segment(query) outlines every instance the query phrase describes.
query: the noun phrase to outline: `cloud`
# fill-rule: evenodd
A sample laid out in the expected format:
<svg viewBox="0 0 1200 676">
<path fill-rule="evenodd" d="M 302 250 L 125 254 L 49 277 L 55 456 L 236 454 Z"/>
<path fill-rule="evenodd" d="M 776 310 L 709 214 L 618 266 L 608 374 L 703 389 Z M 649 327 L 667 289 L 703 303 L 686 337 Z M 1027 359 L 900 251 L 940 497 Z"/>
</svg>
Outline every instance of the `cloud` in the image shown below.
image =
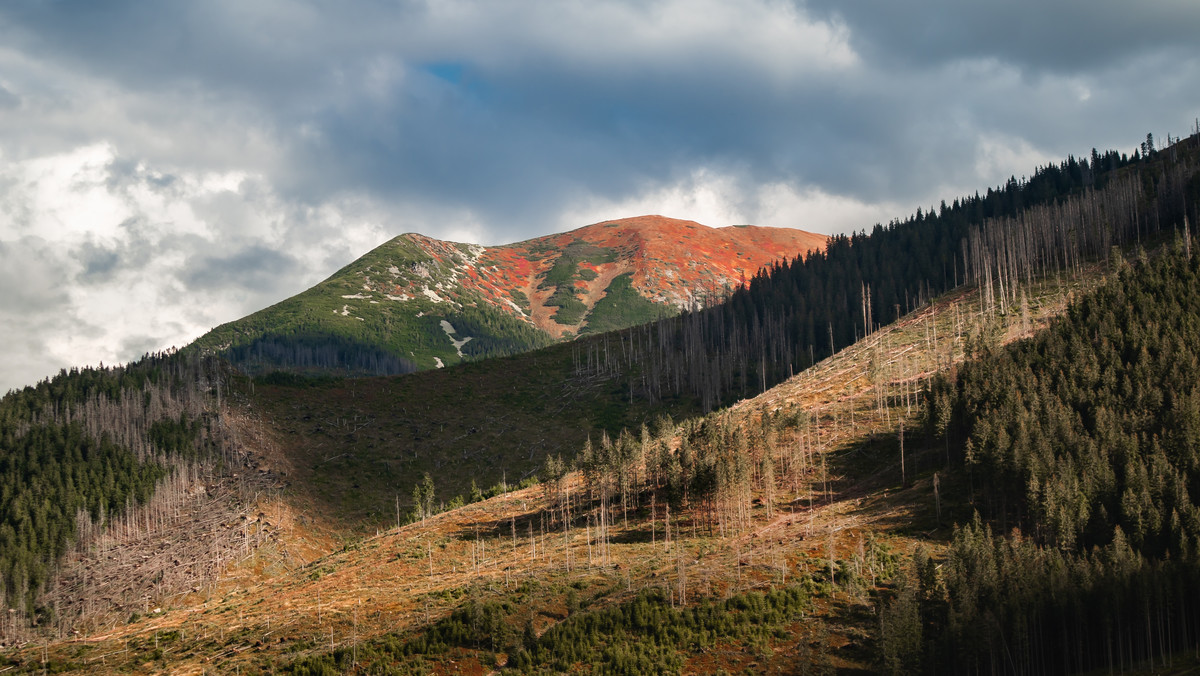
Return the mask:
<svg viewBox="0 0 1200 676">
<path fill-rule="evenodd" d="M 289 208 L 255 176 L 182 172 L 170 175 L 150 170 L 117 154 L 112 146 L 101 145 L 5 165 L 0 174 L 0 283 L 0 315 L 12 338 L 0 367 L 0 385 L 5 389 L 34 381 L 71 365 L 125 362 L 154 350 L 183 345 L 211 327 L 249 313 L 318 282 L 332 265 L 340 265 L 386 238 L 387 233 L 366 208 L 350 202 L 301 209 Z"/>
<path fill-rule="evenodd" d="M 76 282 L 83 284 L 95 284 L 110 281 L 116 272 L 121 261 L 121 252 L 114 248 L 108 248 L 87 239 L 73 249 L 72 256 L 81 266 L 83 270 L 76 276 Z"/>
<path fill-rule="evenodd" d="M 1099 102 L 1142 81 L 1158 86 L 1196 70 L 1196 50 L 1175 27 L 1159 42 L 1147 32 L 1115 40 L 1129 26 L 1146 28 L 1196 11 L 1168 0 L 1131 8 L 1113 1 L 1048 9 L 1031 3 L 986 6 L 931 0 L 900 7 L 890 3 L 791 3 L 777 0 L 557 3 L 468 1 L 351 4 L 296 1 L 259 3 L 217 2 L 203 10 L 127 2 L 89 4 L 17 2 L 9 17 L 16 69 L 62 85 L 51 89 L 33 82 L 29 121 L 53 140 L 71 136 L 69 110 L 89 111 L 82 135 L 102 135 L 122 151 L 168 173 L 177 167 L 258 173 L 288 202 L 322 202 L 360 191 L 395 205 L 395 214 L 465 209 L 486 221 L 493 239 L 527 235 L 531 222 L 544 227 L 583 195 L 618 200 L 653 183 L 665 188 L 701 169 L 739 172 L 753 182 L 785 181 L 863 200 L 898 200 L 923 186 L 949 184 L 959 165 L 974 165 L 977 133 L 1006 135 L 1065 152 L 1087 151 L 1098 139 L 1079 140 L 1078 118 L 1118 119 Z M 1175 61 L 1169 68 L 1130 73 L 1123 66 L 1167 53 Z M 1098 142 L 1117 142 L 1133 114 L 1125 111 Z M 1019 23 L 1028 16 L 1072 15 L 1075 21 Z M 1152 125 L 1183 124 L 1175 112 Z"/>
<path fill-rule="evenodd" d="M 219 4 L 200 13 L 135 3 L 109 3 L 103 8 L 17 3 L 8 37 L 21 47 L 21 66 L 67 83 L 41 103 L 46 112 L 63 110 L 64 102 L 92 113 L 122 137 L 113 144 L 158 166 L 182 163 L 214 169 L 249 168 L 269 174 L 276 188 L 297 199 L 363 189 L 397 198 L 438 203 L 467 201 L 514 221 L 528 221 L 530 196 L 582 188 L 618 192 L 632 185 L 621 177 L 638 165 L 648 176 L 744 141 L 713 122 L 747 115 L 757 89 L 784 95 L 799 82 L 829 80 L 858 63 L 841 25 L 814 21 L 787 3 L 763 1 L 689 3 L 673 1 L 591 3 L 479 2 L 409 3 L 392 12 L 361 3 L 353 12 L 331 3 Z M 461 76 L 450 81 L 437 74 L 449 62 Z M 68 133 L 58 124 L 46 133 L 56 138 Z M 619 145 L 604 139 L 612 132 L 625 138 Z"/>
<path fill-rule="evenodd" d="M 47 358 L 44 342 L 47 336 L 60 335 L 72 330 L 87 331 L 89 327 L 73 326 L 71 317 L 62 312 L 69 304 L 67 277 L 61 271 L 62 262 L 47 242 L 35 237 L 24 237 L 0 242 L 0 321 L 5 327 L 5 357 L 0 360 L 0 392 L 25 384 L 30 384 L 68 364 Z"/>
<path fill-rule="evenodd" d="M 18 97 L 2 85 L 0 85 L 0 109 L 11 108 L 15 108 L 19 106 L 21 102 L 20 98 Z"/>
<path fill-rule="evenodd" d="M 14 241 L 0 242 L 0 287 L 6 290 L 0 296 L 0 311 L 14 317 L 36 311 L 41 308 L 60 304 L 65 301 L 68 278 L 62 271 L 61 261 L 49 243 L 36 237 L 25 237 Z"/>
<path fill-rule="evenodd" d="M 1114 146 L 1129 150 L 1147 133 L 1181 135 L 1200 110 L 1200 48 L 1190 28 L 1200 23 L 1200 6 L 1183 0 L 966 3 L 945 0 L 834 2 L 827 0 L 604 0 L 558 3 L 518 0 L 285 1 L 172 3 L 11 0 L 0 9 L 0 244 L 27 274 L 3 281 L 41 285 L 10 292 L 5 311 L 24 366 L 0 365 L 0 389 L 73 363 L 129 359 L 152 343 L 166 347 L 300 291 L 391 236 L 408 231 L 493 245 L 636 213 L 660 213 L 716 225 L 747 222 L 831 232 L 858 230 L 1031 172 L 1035 165 Z"/>
<path fill-rule="evenodd" d="M 244 288 L 268 289 L 275 291 L 280 280 L 295 276 L 299 265 L 297 260 L 287 253 L 259 244 L 255 244 L 228 255 L 213 256 L 209 255 L 196 256 L 187 261 L 179 277 L 189 289 L 205 291 L 233 286 Z"/>
<path fill-rule="evenodd" d="M 720 174 L 709 171 L 698 171 L 686 180 L 667 187 L 654 188 L 620 201 L 597 199 L 580 203 L 575 209 L 564 212 L 558 228 L 567 229 L 611 219 L 611 214 L 638 214 L 655 213 L 694 221 L 714 227 L 745 224 L 796 228 L 825 233 L 869 229 L 870 224 L 887 221 L 898 214 L 913 212 L 917 205 L 871 204 L 812 188 L 800 189 L 788 183 L 750 184 L 734 174 Z"/>
<path fill-rule="evenodd" d="M 819 17 L 844 22 L 853 37 L 849 44 L 880 61 L 890 60 L 911 68 L 958 61 L 996 59 L 1027 71 L 1073 74 L 1101 71 L 1148 52 L 1182 50 L 1195 55 L 1195 26 L 1200 24 L 1200 5 L 1186 0 L 1153 0 L 1132 5 L 1121 0 L 1059 0 L 1055 2 L 1016 0 L 1005 2 L 962 2 L 955 0 L 918 0 L 901 4 L 887 0 L 864 0 L 848 3 L 826 0 L 809 0 L 805 5 Z"/>
</svg>

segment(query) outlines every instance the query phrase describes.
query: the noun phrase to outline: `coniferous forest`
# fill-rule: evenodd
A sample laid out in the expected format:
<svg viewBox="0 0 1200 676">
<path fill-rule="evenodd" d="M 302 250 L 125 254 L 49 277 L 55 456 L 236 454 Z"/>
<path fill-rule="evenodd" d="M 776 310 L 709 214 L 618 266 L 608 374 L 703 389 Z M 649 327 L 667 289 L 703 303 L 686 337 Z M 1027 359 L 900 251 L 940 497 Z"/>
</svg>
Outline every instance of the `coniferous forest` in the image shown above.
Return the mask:
<svg viewBox="0 0 1200 676">
<path fill-rule="evenodd" d="M 1176 239 L 1167 254 L 1126 264 L 1115 251 L 1111 259 L 1119 274 L 1094 294 L 1082 298 L 1048 331 L 1000 350 L 982 344 L 955 377 L 940 375 L 931 384 L 927 408 L 931 431 L 948 437 L 953 462 L 966 472 L 978 517 L 955 534 L 944 570 L 944 588 L 930 575 L 919 576 L 921 610 L 930 635 L 928 670 L 1051 673 L 1128 668 L 1135 663 L 1164 664 L 1174 652 L 1200 644 L 1200 508 L 1192 498 L 1200 487 L 1200 257 L 1193 254 L 1191 241 Z"/>
<path fill-rule="evenodd" d="M 270 331 L 248 342 L 228 348 L 223 355 L 233 365 L 248 375 L 260 375 L 265 373 L 320 374 L 336 373 L 346 376 L 376 376 L 404 374 L 417 370 L 413 364 L 381 348 L 332 333 L 311 333 L 279 334 Z"/>
</svg>

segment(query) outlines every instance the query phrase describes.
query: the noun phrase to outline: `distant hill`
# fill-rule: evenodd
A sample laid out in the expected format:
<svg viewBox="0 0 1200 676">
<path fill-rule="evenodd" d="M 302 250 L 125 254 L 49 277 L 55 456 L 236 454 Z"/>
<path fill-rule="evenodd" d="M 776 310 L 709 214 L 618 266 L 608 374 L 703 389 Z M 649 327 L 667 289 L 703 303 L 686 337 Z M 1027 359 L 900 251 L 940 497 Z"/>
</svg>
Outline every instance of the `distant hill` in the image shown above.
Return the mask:
<svg viewBox="0 0 1200 676">
<path fill-rule="evenodd" d="M 722 298 L 768 265 L 824 248 L 828 236 L 793 229 L 746 226 L 711 228 L 697 223 L 658 216 L 644 216 L 593 224 L 576 230 L 497 247 L 448 242 L 413 233 L 401 235 L 361 257 L 311 289 L 237 321 L 218 327 L 195 342 L 202 349 L 225 353 L 237 365 L 252 374 L 281 369 L 303 372 L 360 375 L 387 375 L 450 365 L 464 360 L 517 353 L 546 345 L 556 340 L 632 326 Z"/>
</svg>

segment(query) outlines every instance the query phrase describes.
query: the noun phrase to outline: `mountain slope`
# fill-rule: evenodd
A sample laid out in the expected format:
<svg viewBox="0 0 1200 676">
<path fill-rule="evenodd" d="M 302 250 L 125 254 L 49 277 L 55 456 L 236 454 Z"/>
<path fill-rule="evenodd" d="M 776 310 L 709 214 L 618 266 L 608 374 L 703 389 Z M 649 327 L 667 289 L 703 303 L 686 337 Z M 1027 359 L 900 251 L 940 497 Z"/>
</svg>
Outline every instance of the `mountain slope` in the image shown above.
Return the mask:
<svg viewBox="0 0 1200 676">
<path fill-rule="evenodd" d="M 425 472 L 430 472 L 443 499 L 467 493 L 472 477 L 485 486 L 534 474 L 546 456 L 570 451 L 604 431 L 613 434 L 663 413 L 679 416 L 705 412 L 764 391 L 824 357 L 895 318 L 904 306 L 925 304 L 930 292 L 943 293 L 965 279 L 984 287 L 981 303 L 990 314 L 1021 305 L 1018 290 L 1034 274 L 1024 262 L 1044 265 L 1042 273 L 1078 271 L 1079 262 L 1104 256 L 1113 242 L 1134 242 L 1138 226 L 1144 238 L 1182 219 L 1174 199 L 1195 173 L 1190 159 L 1195 139 L 1179 144 L 1179 159 L 1136 165 L 1064 181 L 1071 165 L 1041 169 L 1030 181 L 959 202 L 938 216 L 921 216 L 862 236 L 833 238 L 827 250 L 759 274 L 722 305 L 610 334 L 588 336 L 538 352 L 400 379 L 332 382 L 315 387 L 259 386 L 256 402 L 276 421 L 298 461 L 298 478 L 314 480 L 310 494 L 328 502 L 327 511 L 360 523 L 389 522 L 397 492 L 403 500 Z M 1120 202 L 1157 174 L 1157 197 L 1144 187 L 1138 203 Z M 1023 239 L 1042 243 L 1014 253 L 1003 245 Z M 1046 235 L 1072 232 L 1066 245 Z M 1047 186 L 1061 185 L 1059 192 L 1045 198 Z M 1009 210 L 1022 203 L 1029 205 L 1014 217 Z M 1068 217 L 1073 228 L 1054 227 Z M 592 230 L 618 229 L 602 223 Z"/>
<path fill-rule="evenodd" d="M 795 624 L 777 625 L 772 637 L 736 635 L 717 652 L 728 669 L 774 668 L 770 658 L 838 648 L 843 660 L 864 663 L 881 623 L 874 607 L 863 611 L 862 593 L 892 595 L 876 586 L 895 557 L 871 543 L 876 534 L 903 550 L 937 527 L 943 552 L 948 523 L 970 520 L 969 483 L 955 470 L 931 477 L 953 450 L 948 443 L 922 444 L 917 429 L 923 381 L 983 344 L 1026 333 L 1065 299 L 1063 292 L 1092 276 L 1112 243 L 1160 239 L 1194 212 L 1200 181 L 1186 157 L 1177 165 L 1144 163 L 1099 180 L 1084 176 L 1023 213 L 981 215 L 991 202 L 1018 205 L 1054 176 L 1053 167 L 1025 183 L 947 210 L 831 246 L 828 253 L 771 269 L 733 297 L 734 312 L 718 308 L 532 353 L 403 378 L 298 383 L 287 387 L 227 388 L 224 399 L 261 416 L 263 431 L 289 454 L 281 502 L 317 500 L 309 514 L 352 516 L 369 526 L 398 520 L 403 497 L 429 468 L 443 498 L 478 470 L 485 481 L 545 471 L 543 487 L 461 510 L 355 545 L 304 569 L 251 542 L 261 533 L 252 517 L 219 525 L 243 546 L 231 580 L 205 588 L 206 599 L 138 596 L 144 613 L 156 599 L 188 611 L 120 627 L 98 621 L 87 644 L 59 643 L 50 657 L 94 670 L 147 664 L 178 671 L 182 661 L 270 669 L 297 652 L 296 673 L 328 673 L 328 668 L 369 670 L 367 652 L 404 648 L 409 630 L 431 627 L 424 637 L 443 636 L 442 661 L 471 656 L 483 667 L 522 650 L 494 620 L 517 631 L 525 618 L 534 623 L 520 643 L 538 661 L 555 633 L 546 628 L 574 615 L 572 594 L 584 605 L 578 622 L 626 603 L 636 587 L 665 590 L 650 606 L 724 596 L 741 604 L 762 604 L 737 592 L 751 587 L 813 586 L 814 615 L 859 614 L 858 627 L 826 640 Z M 789 351 L 804 343 L 752 328 L 775 314 L 829 330 L 830 344 L 874 326 L 867 339 L 746 405 L 676 425 L 654 423 L 656 437 L 619 435 L 606 444 L 598 431 L 634 427 L 659 405 L 676 414 L 709 409 L 679 383 L 690 375 L 719 376 L 717 403 L 763 390 L 798 363 Z M 888 329 L 876 326 L 894 297 L 924 305 L 942 267 L 944 284 L 965 278 L 977 288 Z M 581 449 L 579 474 L 568 479 L 569 497 L 542 456 Z M 898 627 L 914 600 L 902 581 L 896 603 L 887 605 L 882 622 Z M 715 671 L 711 646 L 678 636 L 680 650 L 699 649 L 693 671 Z M 1050 237 L 1039 247 L 1012 247 L 1024 237 L 1061 231 L 1077 233 L 1063 248 Z M 1127 197 L 1131 219 L 1094 219 Z M 524 607 L 521 593 L 543 605 L 528 619 L 502 606 Z M 588 664 L 620 664 L 624 655 L 570 658 Z M 27 671 L 38 669 L 35 649 L 12 658 Z M 962 269 L 932 252 L 964 252 Z M 815 310 L 845 314 L 829 323 L 811 319 Z M 76 588 L 90 589 L 96 573 L 87 567 Z M 910 431 L 905 475 L 903 431 L 895 428 L 903 420 Z M 269 538 L 288 519 L 268 516 Z M 142 399 L 117 386 L 113 392 L 134 405 Z M 87 607 L 108 607 L 113 600 L 93 596 Z M 452 614 L 468 613 L 469 633 Z M 926 250 L 897 246 L 920 241 Z"/>
<path fill-rule="evenodd" d="M 768 264 L 823 248 L 826 236 L 791 229 L 742 226 L 714 229 L 692 222 L 653 215 L 594 224 L 576 230 L 497 247 L 447 242 L 416 234 L 401 235 L 368 253 L 310 290 L 242 319 L 216 328 L 195 343 L 204 349 L 227 352 L 233 361 L 253 373 L 285 365 L 295 370 L 384 375 L 447 365 L 471 358 L 511 354 L 539 347 L 561 338 L 627 327 L 721 298 Z"/>
<path fill-rule="evenodd" d="M 916 421 L 903 402 L 930 370 L 962 360 L 971 330 L 989 324 L 976 291 L 958 291 L 760 396 L 720 413 L 674 425 L 656 425 L 650 444 L 692 448 L 679 473 L 688 488 L 679 493 L 669 470 L 635 470 L 627 475 L 647 484 L 635 489 L 625 514 L 616 482 L 608 485 L 607 517 L 589 495 L 587 474 L 602 477 L 614 471 L 609 462 L 638 464 L 635 455 L 601 459 L 563 481 L 509 493 L 366 539 L 303 566 L 285 568 L 258 554 L 230 572 L 240 585 L 191 599 L 191 605 L 109 628 L 80 643 L 58 643 L 49 650 L 51 667 L 117 671 L 137 668 L 308 673 L 449 672 L 485 673 L 498 664 L 553 671 L 621 671 L 626 649 L 644 652 L 624 673 L 718 671 L 801 673 L 824 665 L 859 673 L 877 670 L 875 639 L 879 621 L 873 607 L 903 552 L 920 537 L 894 532 L 898 516 L 927 530 L 934 527 L 929 475 L 942 456 L 909 457 L 916 485 L 903 491 L 892 458 L 896 425 Z M 725 488 L 713 499 L 701 497 L 708 454 L 719 448 L 741 448 L 754 467 L 753 504 L 739 517 Z M 1025 320 L 1013 313 L 996 330 L 1007 342 L 1063 310 L 1067 296 L 1095 284 L 1096 267 L 1069 287 L 1050 282 L 1028 288 L 1031 312 Z M 597 647 L 578 626 L 618 624 Z M 710 434 L 743 429 L 746 445 L 711 443 Z M 774 449 L 775 492 L 762 486 L 767 448 Z M 653 617 L 663 627 L 621 628 L 621 618 Z M 42 656 L 33 648 L 12 657 L 34 672 Z M 881 476 L 847 474 L 866 465 L 885 468 Z M 564 530 L 561 514 L 565 495 L 573 523 Z M 928 349 L 932 326 L 942 341 Z M 630 439 L 618 439 L 614 446 L 629 452 Z M 657 638 L 643 645 L 636 636 L 648 633 Z M 888 365 L 869 374 L 871 361 Z M 828 576 L 831 557 L 838 573 Z"/>
</svg>

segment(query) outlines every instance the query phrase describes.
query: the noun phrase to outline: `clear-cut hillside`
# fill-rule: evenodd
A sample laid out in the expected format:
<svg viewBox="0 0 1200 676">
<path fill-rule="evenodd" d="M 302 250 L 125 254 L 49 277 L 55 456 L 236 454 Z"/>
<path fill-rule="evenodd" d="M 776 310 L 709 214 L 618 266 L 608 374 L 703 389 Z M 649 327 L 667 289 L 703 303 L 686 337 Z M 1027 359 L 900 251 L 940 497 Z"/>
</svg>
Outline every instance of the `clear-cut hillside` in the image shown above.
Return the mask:
<svg viewBox="0 0 1200 676">
<path fill-rule="evenodd" d="M 449 365 L 465 359 L 510 354 L 536 348 L 556 340 L 635 325 L 722 297 L 767 265 L 825 247 L 827 236 L 793 229 L 744 226 L 712 228 L 693 222 L 654 215 L 591 224 L 576 230 L 497 247 L 448 242 L 413 233 L 398 236 L 358 259 L 312 289 L 240 320 L 218 327 L 196 342 L 201 348 L 228 352 L 233 361 L 255 373 L 277 369 L 358 374 L 395 373 Z"/>
</svg>

